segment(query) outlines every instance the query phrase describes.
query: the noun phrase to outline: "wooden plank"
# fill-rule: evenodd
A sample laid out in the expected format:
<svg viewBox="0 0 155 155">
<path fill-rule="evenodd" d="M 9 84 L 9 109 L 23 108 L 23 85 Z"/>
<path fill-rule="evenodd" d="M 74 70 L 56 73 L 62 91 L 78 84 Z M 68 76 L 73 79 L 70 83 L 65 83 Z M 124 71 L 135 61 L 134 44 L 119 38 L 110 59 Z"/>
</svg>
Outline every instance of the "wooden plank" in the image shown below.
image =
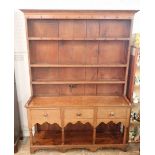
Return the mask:
<svg viewBox="0 0 155 155">
<path fill-rule="evenodd" d="M 129 70 L 130 56 L 130 52 L 131 48 L 130 50 L 131 44 L 132 35 L 133 23 L 133 19 L 131 20 L 130 33 L 130 40 L 128 44 L 125 46 L 128 48 L 127 53 L 127 62 L 126 60 L 127 65 L 125 77 L 125 81 L 124 90 L 124 96 L 128 95 L 127 94 L 127 89 L 128 75 Z"/>
<path fill-rule="evenodd" d="M 81 64 L 73 65 L 59 64 L 30 64 L 30 66 L 35 68 L 36 67 L 61 67 L 59 68 L 64 67 L 78 67 L 76 68 L 81 67 L 86 67 L 90 68 L 91 67 L 96 67 L 94 68 L 99 67 L 115 67 L 113 68 L 117 67 L 115 68 L 120 67 L 125 67 L 128 65 L 124 64 L 102 64 L 104 65 L 100 64 L 102 65 L 95 64 L 97 65 L 92 64 L 82 65 Z"/>
<path fill-rule="evenodd" d="M 29 78 L 30 76 L 29 80 L 30 84 L 30 88 L 31 98 L 33 96 L 33 92 L 32 83 L 32 78 L 31 71 L 30 62 L 31 64 L 30 55 L 31 57 L 30 51 L 30 47 L 28 39 L 29 35 L 28 37 L 28 25 L 26 17 L 25 20 L 25 24 L 26 38 L 27 45 L 28 57 L 28 62 L 29 74 Z"/>
<path fill-rule="evenodd" d="M 41 81 L 37 82 L 39 81 L 35 82 L 37 81 L 32 81 L 33 86 L 35 84 L 36 85 L 37 84 L 41 84 L 39 85 L 44 84 L 123 84 L 126 82 L 124 81 L 116 81 L 112 80 L 114 81 L 109 80 L 105 81 L 49 81 L 45 82 Z"/>
<path fill-rule="evenodd" d="M 123 98 L 125 97 L 119 96 L 55 96 L 51 97 L 33 97 L 29 105 L 28 104 L 28 108 L 32 107 L 35 108 L 52 108 L 61 106 L 64 107 L 84 107 L 97 106 L 114 107 L 118 107 L 119 109 L 119 105 L 121 107 L 128 106 L 128 107 L 130 106 L 128 102 Z M 45 104 L 42 104 L 43 103 Z"/>
<path fill-rule="evenodd" d="M 130 54 L 129 70 L 129 71 L 128 75 L 129 73 L 128 79 L 127 83 L 128 81 L 127 88 L 127 96 L 131 103 L 133 101 L 132 96 L 133 98 L 134 84 L 135 78 L 135 74 L 137 63 L 136 65 L 137 61 L 137 58 L 139 49 L 137 48 L 132 47 L 131 50 L 132 50 L 132 54 Z"/>
<path fill-rule="evenodd" d="M 21 10 L 25 14 L 26 18 L 33 19 L 129 19 L 133 18 L 133 15 L 139 10 L 23 10 L 25 9 Z"/>
<path fill-rule="evenodd" d="M 127 54 L 126 41 L 109 41 L 101 42 L 100 40 L 99 45 L 99 58 L 98 63 L 101 64 L 114 64 L 112 63 L 117 64 L 117 63 L 120 64 L 126 64 L 127 62 Z"/>
<path fill-rule="evenodd" d="M 31 63 L 40 64 L 40 63 L 45 64 L 58 64 L 58 41 L 31 41 L 29 42 L 30 46 L 30 59 Z"/>
<path fill-rule="evenodd" d="M 74 38 L 71 38 L 67 37 L 69 38 L 55 37 L 28 37 L 28 40 L 35 40 L 33 41 L 38 40 L 87 40 L 85 41 L 89 40 L 93 40 L 91 41 L 96 40 L 129 40 L 130 38 L 116 37 L 101 37 L 103 38 L 99 37 L 97 37 L 91 38 L 93 37 L 86 38 L 88 37 L 82 38 L 78 37 Z"/>
</svg>

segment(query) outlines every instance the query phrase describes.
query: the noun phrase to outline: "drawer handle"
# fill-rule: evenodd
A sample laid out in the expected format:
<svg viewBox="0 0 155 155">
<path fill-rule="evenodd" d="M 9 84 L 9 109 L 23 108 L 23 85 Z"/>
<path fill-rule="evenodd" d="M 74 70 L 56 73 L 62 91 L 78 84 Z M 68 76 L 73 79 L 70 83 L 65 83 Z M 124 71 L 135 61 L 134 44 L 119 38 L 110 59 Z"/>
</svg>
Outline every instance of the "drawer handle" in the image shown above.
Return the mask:
<svg viewBox="0 0 155 155">
<path fill-rule="evenodd" d="M 115 115 L 114 112 L 109 112 L 111 113 L 108 115 L 113 116 Z"/>
<path fill-rule="evenodd" d="M 42 116 L 47 117 L 48 117 L 48 114 L 47 113 Z"/>
<path fill-rule="evenodd" d="M 81 116 L 82 114 L 81 113 L 77 113 L 76 116 Z"/>
<path fill-rule="evenodd" d="M 70 84 L 69 87 L 72 88 L 76 88 L 76 85 L 74 84 Z"/>
</svg>

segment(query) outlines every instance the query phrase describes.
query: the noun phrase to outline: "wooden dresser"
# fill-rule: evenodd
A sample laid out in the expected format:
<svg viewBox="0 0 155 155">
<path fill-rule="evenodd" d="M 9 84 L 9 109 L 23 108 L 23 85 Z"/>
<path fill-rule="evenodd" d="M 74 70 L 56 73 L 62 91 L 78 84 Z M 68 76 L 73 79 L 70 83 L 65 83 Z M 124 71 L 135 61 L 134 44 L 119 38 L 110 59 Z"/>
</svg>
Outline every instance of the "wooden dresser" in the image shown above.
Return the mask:
<svg viewBox="0 0 155 155">
<path fill-rule="evenodd" d="M 63 151 L 73 148 L 85 148 L 94 151 L 99 148 L 115 148 L 126 149 L 128 141 L 128 134 L 130 115 L 130 103 L 126 97 L 130 49 L 130 42 L 132 27 L 133 17 L 136 11 L 132 10 L 124 11 L 91 11 L 35 10 L 22 10 L 25 15 L 26 24 L 27 42 L 29 54 L 29 63 L 31 90 L 32 95 L 26 105 L 28 113 L 28 120 L 30 136 L 30 151 L 34 152 L 39 149 L 55 149 Z"/>
</svg>

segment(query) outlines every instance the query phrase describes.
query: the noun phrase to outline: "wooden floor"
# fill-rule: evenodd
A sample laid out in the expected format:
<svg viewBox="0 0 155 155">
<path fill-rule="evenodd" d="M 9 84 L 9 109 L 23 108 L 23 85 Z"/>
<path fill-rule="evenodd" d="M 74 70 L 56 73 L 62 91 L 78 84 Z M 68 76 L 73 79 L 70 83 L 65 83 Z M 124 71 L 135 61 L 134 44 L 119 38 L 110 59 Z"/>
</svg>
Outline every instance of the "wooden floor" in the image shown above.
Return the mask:
<svg viewBox="0 0 155 155">
<path fill-rule="evenodd" d="M 91 152 L 84 149 L 76 149 L 70 150 L 64 153 L 63 153 L 56 151 L 50 150 L 46 151 L 48 150 L 42 150 L 38 151 L 33 155 L 140 155 L 139 150 L 139 144 L 130 144 L 128 148 L 128 151 L 126 152 L 120 151 L 122 150 L 106 149 L 101 149 L 103 150 L 99 149 L 99 150 L 95 152 Z M 21 140 L 19 144 L 19 149 L 17 153 L 14 155 L 30 155 L 29 148 L 29 140 L 28 138 L 24 138 L 22 142 Z"/>
</svg>

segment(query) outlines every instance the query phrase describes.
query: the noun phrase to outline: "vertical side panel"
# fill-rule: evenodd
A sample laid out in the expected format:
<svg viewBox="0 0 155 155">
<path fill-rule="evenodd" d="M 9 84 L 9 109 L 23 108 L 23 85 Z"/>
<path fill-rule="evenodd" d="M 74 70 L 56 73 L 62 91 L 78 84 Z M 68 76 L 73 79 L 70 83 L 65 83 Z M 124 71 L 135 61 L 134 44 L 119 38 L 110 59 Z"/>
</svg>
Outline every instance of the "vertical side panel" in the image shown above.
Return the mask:
<svg viewBox="0 0 155 155">
<path fill-rule="evenodd" d="M 124 96 L 126 96 L 127 90 L 127 84 L 128 76 L 129 68 L 130 56 L 130 52 L 131 48 L 130 50 L 131 44 L 132 34 L 133 22 L 133 18 L 131 21 L 130 34 L 130 40 L 128 44 L 126 46 L 128 47 L 127 56 L 127 66 L 125 75 L 125 79 L 124 92 Z"/>
<path fill-rule="evenodd" d="M 29 67 L 29 72 L 30 82 L 31 94 L 31 98 L 33 96 L 33 92 L 32 83 L 32 77 L 31 73 L 30 60 L 30 50 L 28 36 L 28 20 L 25 16 L 25 21 L 26 35 L 27 45 L 28 57 L 28 61 L 29 65 L 28 63 Z"/>
</svg>

